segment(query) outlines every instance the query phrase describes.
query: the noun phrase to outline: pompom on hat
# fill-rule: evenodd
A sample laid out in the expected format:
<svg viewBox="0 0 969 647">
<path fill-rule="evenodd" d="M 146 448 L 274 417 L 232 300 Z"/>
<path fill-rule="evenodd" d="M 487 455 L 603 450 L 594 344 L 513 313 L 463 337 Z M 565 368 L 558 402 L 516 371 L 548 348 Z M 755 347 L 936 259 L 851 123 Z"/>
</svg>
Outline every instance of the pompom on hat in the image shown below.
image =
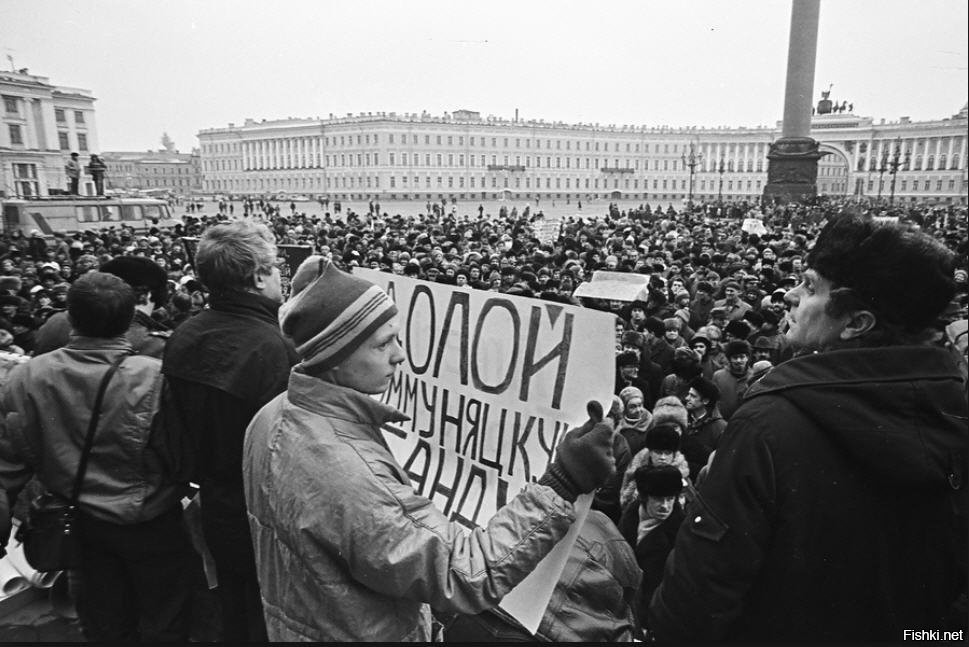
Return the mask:
<svg viewBox="0 0 969 647">
<path fill-rule="evenodd" d="M 319 372 L 333 368 L 350 355 L 379 328 L 398 313 L 397 307 L 383 289 L 367 280 L 342 271 L 323 256 L 313 255 L 305 260 L 294 273 L 291 283 L 292 294 L 289 300 L 279 309 L 279 319 L 282 332 L 291 338 L 302 361 L 302 368 Z"/>
</svg>

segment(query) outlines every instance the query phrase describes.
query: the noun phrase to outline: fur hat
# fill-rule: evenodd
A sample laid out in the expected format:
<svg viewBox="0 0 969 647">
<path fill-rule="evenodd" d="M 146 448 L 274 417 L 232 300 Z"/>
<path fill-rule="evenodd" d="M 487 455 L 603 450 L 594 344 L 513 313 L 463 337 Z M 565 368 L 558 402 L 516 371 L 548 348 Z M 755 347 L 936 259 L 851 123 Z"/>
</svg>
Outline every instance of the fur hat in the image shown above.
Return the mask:
<svg viewBox="0 0 969 647">
<path fill-rule="evenodd" d="M 0 276 L 0 291 L 6 291 L 19 292 L 22 287 L 22 281 L 20 277 L 14 276 Z"/>
<path fill-rule="evenodd" d="M 639 366 L 640 362 L 637 354 L 631 351 L 626 351 L 619 354 L 617 358 L 617 366 L 621 368 L 627 366 Z"/>
<path fill-rule="evenodd" d="M 643 339 L 641 334 L 636 331 L 627 331 L 622 334 L 621 341 L 622 345 L 632 345 L 641 349 L 643 344 Z"/>
<path fill-rule="evenodd" d="M 658 337 L 664 336 L 666 329 L 665 325 L 662 320 L 654 317 L 648 317 L 644 323 L 644 328 L 649 331 L 654 335 Z"/>
<path fill-rule="evenodd" d="M 636 487 L 641 501 L 645 502 L 649 496 L 660 497 L 678 496 L 681 492 L 683 487 L 682 477 L 678 469 L 670 465 L 661 466 L 640 466 L 635 473 Z"/>
<path fill-rule="evenodd" d="M 652 426 L 647 429 L 645 437 L 645 446 L 651 450 L 658 451 L 678 451 L 680 446 L 680 433 L 675 424 L 667 423 Z"/>
<path fill-rule="evenodd" d="M 751 355 L 751 348 L 749 343 L 744 340 L 731 340 L 724 348 L 724 354 L 728 359 L 738 355 Z"/>
<path fill-rule="evenodd" d="M 729 334 L 739 339 L 746 339 L 751 333 L 751 327 L 747 322 L 740 320 L 732 320 L 724 328 L 724 333 Z"/>
<path fill-rule="evenodd" d="M 382 289 L 366 280 L 342 271 L 322 256 L 311 255 L 298 267 L 291 281 L 292 297 L 280 308 L 279 316 L 282 332 L 292 338 L 304 367 L 322 371 L 332 368 L 351 354 L 377 329 L 398 313 L 397 307 Z"/>
<path fill-rule="evenodd" d="M 689 385 L 692 389 L 696 390 L 700 397 L 708 401 L 708 406 L 712 407 L 720 400 L 720 391 L 715 383 L 699 375 L 691 381 Z"/>
<path fill-rule="evenodd" d="M 168 274 L 158 264 L 148 258 L 137 256 L 119 256 L 101 265 L 99 269 L 103 272 L 115 275 L 133 288 L 144 288 L 148 290 L 155 305 L 159 306 L 167 302 L 168 284 Z"/>
<path fill-rule="evenodd" d="M 652 426 L 668 423 L 673 423 L 679 426 L 681 431 L 686 429 L 688 425 L 688 417 L 687 410 L 678 397 L 674 396 L 666 396 L 659 399 L 654 406 L 652 412 L 653 417 L 651 423 Z"/>
</svg>

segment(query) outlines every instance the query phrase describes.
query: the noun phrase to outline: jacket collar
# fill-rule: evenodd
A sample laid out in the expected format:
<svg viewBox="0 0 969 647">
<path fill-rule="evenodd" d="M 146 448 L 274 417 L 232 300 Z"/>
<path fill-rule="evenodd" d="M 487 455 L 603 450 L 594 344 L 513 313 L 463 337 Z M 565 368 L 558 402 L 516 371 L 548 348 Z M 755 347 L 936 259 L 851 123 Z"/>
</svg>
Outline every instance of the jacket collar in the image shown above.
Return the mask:
<svg viewBox="0 0 969 647">
<path fill-rule="evenodd" d="M 278 311 L 281 304 L 274 301 L 260 294 L 241 290 L 211 294 L 209 305 L 212 310 L 232 314 L 252 316 L 278 326 Z"/>
<path fill-rule="evenodd" d="M 842 349 L 800 356 L 783 363 L 772 369 L 747 391 L 745 399 L 759 395 L 788 389 L 822 384 L 827 385 L 869 383 L 880 383 L 918 379 L 938 379 L 959 378 L 958 370 L 948 358 L 949 354 L 945 350 L 930 346 L 898 346 L 885 348 Z"/>
<path fill-rule="evenodd" d="M 111 351 L 118 350 L 129 352 L 133 352 L 133 348 L 131 344 L 125 336 L 121 336 L 109 338 L 102 338 L 77 335 L 71 335 L 69 343 L 64 347 L 69 349 L 82 350 Z"/>
<path fill-rule="evenodd" d="M 395 408 L 380 402 L 374 398 L 361 392 L 316 378 L 294 369 L 290 374 L 287 396 L 290 402 L 300 407 L 326 417 L 374 427 L 379 427 L 388 422 L 398 422 L 410 419 Z"/>
</svg>

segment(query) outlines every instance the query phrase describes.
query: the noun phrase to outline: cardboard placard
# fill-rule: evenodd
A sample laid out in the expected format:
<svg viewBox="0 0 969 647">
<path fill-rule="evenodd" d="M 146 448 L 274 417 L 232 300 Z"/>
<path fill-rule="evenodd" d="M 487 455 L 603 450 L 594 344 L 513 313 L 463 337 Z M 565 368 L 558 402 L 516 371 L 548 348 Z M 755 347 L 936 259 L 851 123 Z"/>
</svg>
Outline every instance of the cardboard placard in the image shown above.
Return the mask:
<svg viewBox="0 0 969 647">
<path fill-rule="evenodd" d="M 573 292 L 573 297 L 583 297 L 612 300 L 625 301 L 647 300 L 650 276 L 636 273 L 605 271 L 600 270 L 594 272 L 591 281 L 579 284 Z"/>
<path fill-rule="evenodd" d="M 389 389 L 379 398 L 411 418 L 405 422 L 385 425 L 383 432 L 391 450 L 412 481 L 416 492 L 434 502 L 450 519 L 468 528 L 486 525 L 493 515 L 528 483 L 539 479 L 553 458 L 555 447 L 568 429 L 587 420 L 586 402 L 597 399 L 606 409 L 612 398 L 614 365 L 614 318 L 607 313 L 561 304 L 413 279 L 356 267 L 352 272 L 382 287 L 397 304 L 401 321 L 401 341 L 405 356 Z M 527 595 L 512 598 L 506 609 L 534 633 L 541 618 L 574 541 L 574 536 L 555 547 L 562 555 L 545 558 L 533 574 Z"/>
</svg>

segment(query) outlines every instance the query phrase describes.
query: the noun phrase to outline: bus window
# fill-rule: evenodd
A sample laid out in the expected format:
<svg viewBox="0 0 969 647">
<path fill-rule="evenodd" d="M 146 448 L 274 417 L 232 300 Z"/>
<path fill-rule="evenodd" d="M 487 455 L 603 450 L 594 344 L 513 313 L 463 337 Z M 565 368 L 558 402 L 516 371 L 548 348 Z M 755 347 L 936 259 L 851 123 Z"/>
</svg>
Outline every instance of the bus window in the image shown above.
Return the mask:
<svg viewBox="0 0 969 647">
<path fill-rule="evenodd" d="M 100 218 L 97 205 L 79 205 L 75 207 L 76 218 L 79 223 L 92 222 L 99 222 Z"/>
<path fill-rule="evenodd" d="M 123 205 L 123 217 L 125 221 L 138 221 L 143 220 L 142 208 L 141 205 Z"/>
<path fill-rule="evenodd" d="M 165 217 L 161 205 L 144 205 L 145 219 L 156 219 L 160 220 Z"/>
<path fill-rule="evenodd" d="M 106 222 L 121 222 L 121 211 L 119 206 L 115 205 L 101 205 L 102 213 L 102 220 Z"/>
</svg>

